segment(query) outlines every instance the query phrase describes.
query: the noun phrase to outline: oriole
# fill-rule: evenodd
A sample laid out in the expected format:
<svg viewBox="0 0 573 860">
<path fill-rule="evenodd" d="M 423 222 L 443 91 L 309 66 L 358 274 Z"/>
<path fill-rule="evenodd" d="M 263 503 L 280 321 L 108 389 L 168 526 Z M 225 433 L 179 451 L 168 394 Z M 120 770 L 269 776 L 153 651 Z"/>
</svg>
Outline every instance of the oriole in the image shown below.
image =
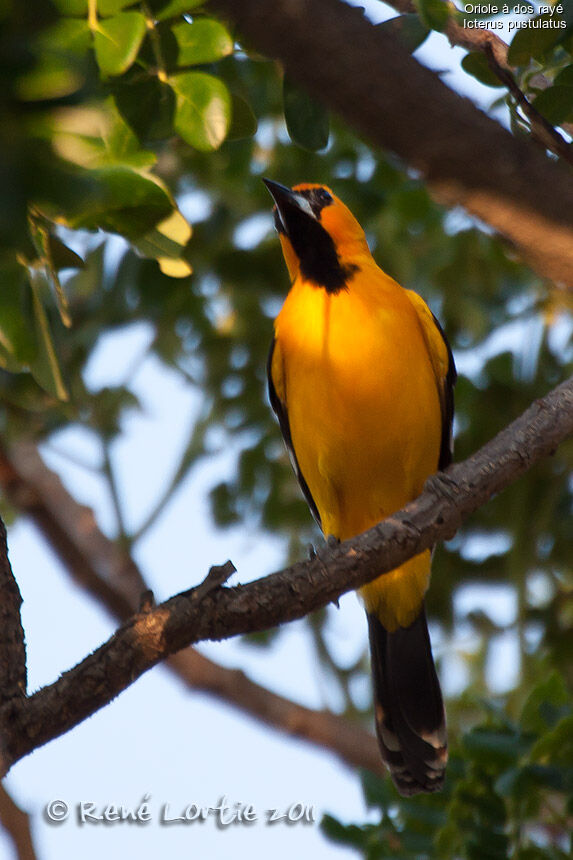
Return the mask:
<svg viewBox="0 0 573 860">
<path fill-rule="evenodd" d="M 453 355 L 437 320 L 419 294 L 403 288 L 378 267 L 369 250 L 363 230 L 348 208 L 325 185 L 299 184 L 291 189 L 269 180 L 264 181 L 274 200 L 275 222 L 292 285 L 275 325 L 268 365 L 269 393 L 301 488 L 323 534 L 343 540 L 362 533 L 419 495 L 427 478 L 450 463 L 455 373 Z M 431 652 L 423 599 L 429 583 L 431 555 L 427 550 L 360 589 L 368 617 L 377 731 L 381 752 L 399 791 L 405 795 L 438 790 L 442 787 L 447 757 L 445 717 L 441 692 Z"/>
</svg>

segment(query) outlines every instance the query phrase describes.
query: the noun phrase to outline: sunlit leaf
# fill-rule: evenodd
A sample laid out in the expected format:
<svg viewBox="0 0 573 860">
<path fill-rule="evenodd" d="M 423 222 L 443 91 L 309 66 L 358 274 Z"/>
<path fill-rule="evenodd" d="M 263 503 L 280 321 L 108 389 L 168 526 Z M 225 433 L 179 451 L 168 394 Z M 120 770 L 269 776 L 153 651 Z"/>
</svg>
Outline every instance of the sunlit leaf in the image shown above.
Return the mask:
<svg viewBox="0 0 573 860">
<path fill-rule="evenodd" d="M 178 47 L 177 65 L 182 66 L 203 64 L 214 62 L 232 53 L 233 49 L 233 41 L 227 29 L 218 21 L 204 17 L 200 17 L 190 22 L 184 21 L 174 26 L 172 31 L 177 41 Z"/>
<path fill-rule="evenodd" d="M 139 12 L 125 12 L 99 22 L 97 29 L 94 34 L 94 43 L 96 59 L 102 73 L 107 76 L 119 75 L 126 71 L 133 63 L 138 53 L 146 33 L 146 27 L 145 18 Z"/>
<path fill-rule="evenodd" d="M 218 148 L 226 137 L 231 118 L 231 101 L 228 89 L 217 77 L 201 72 L 181 73 L 171 78 L 170 82 L 177 96 L 177 105 L 175 127 L 183 139 L 198 150 L 207 151 Z"/>
<path fill-rule="evenodd" d="M 205 0 L 150 0 L 149 5 L 153 12 L 156 19 L 160 21 L 178 17 L 185 13 L 190 11 L 199 6 L 204 5 Z"/>
<path fill-rule="evenodd" d="M 193 272 L 189 263 L 180 257 L 192 234 L 190 225 L 179 211 L 174 211 L 168 218 L 136 242 L 137 249 L 143 255 L 157 260 L 162 271 L 169 276 L 179 278 L 188 276 Z"/>
<path fill-rule="evenodd" d="M 126 7 L 134 5 L 134 0 L 97 0 L 97 7 L 98 15 L 104 16 L 114 16 Z"/>
</svg>

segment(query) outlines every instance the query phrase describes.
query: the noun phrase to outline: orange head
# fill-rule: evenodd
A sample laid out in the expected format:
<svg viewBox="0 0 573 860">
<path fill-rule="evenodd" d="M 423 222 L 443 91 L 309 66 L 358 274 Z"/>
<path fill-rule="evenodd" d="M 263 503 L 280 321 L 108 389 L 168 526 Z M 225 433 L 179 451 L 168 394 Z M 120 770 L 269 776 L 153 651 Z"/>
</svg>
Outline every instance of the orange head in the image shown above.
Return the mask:
<svg viewBox="0 0 573 860">
<path fill-rule="evenodd" d="M 299 276 L 333 293 L 345 288 L 357 268 L 351 259 L 360 254 L 369 253 L 364 233 L 359 223 L 341 200 L 335 196 L 329 188 L 323 185 L 306 183 L 296 185 L 292 189 L 270 180 L 263 179 L 275 202 L 275 225 L 279 234 L 286 263 L 293 281 Z"/>
</svg>

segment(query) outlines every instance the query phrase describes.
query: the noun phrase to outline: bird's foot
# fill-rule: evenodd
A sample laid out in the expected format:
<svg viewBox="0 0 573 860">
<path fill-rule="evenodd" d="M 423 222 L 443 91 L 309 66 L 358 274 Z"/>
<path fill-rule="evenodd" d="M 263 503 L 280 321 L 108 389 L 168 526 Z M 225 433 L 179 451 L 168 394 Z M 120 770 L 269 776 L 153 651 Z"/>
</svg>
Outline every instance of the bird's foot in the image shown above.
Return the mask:
<svg viewBox="0 0 573 860">
<path fill-rule="evenodd" d="M 439 497 L 444 497 L 452 501 L 456 498 L 459 488 L 457 482 L 444 472 L 437 472 L 429 477 L 424 484 L 423 490 L 428 491 Z"/>
</svg>

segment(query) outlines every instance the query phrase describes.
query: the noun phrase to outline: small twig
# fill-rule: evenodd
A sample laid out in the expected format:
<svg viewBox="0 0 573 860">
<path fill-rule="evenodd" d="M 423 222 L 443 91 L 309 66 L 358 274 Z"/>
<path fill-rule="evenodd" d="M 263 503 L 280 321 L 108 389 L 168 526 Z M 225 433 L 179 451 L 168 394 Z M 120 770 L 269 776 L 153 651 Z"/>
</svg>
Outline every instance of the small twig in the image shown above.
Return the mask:
<svg viewBox="0 0 573 860">
<path fill-rule="evenodd" d="M 484 46 L 484 52 L 491 70 L 508 89 L 530 122 L 532 135 L 543 147 L 550 150 L 573 166 L 573 148 L 531 103 L 519 87 L 509 69 L 501 65 L 496 58 L 492 47 L 489 43 Z"/>
<path fill-rule="evenodd" d="M 141 595 L 139 605 L 139 613 L 144 614 L 149 613 L 156 605 L 156 604 L 153 592 L 151 589 L 146 589 Z"/>
<path fill-rule="evenodd" d="M 106 478 L 110 492 L 113 507 L 116 517 L 118 536 L 119 542 L 128 549 L 132 542 L 127 532 L 125 524 L 120 496 L 115 473 L 111 460 L 110 451 L 110 446 L 108 440 L 103 440 L 102 444 L 103 448 L 103 472 Z"/>
<path fill-rule="evenodd" d="M 201 601 L 215 590 L 225 584 L 232 574 L 236 572 L 236 566 L 228 559 L 223 565 L 213 565 L 210 569 L 207 575 L 201 584 L 194 588 L 192 592 L 194 600 Z"/>
<path fill-rule="evenodd" d="M 168 76 L 163 55 L 160 38 L 156 26 L 155 19 L 147 2 L 142 2 L 141 6 L 147 27 L 156 65 L 157 76 L 159 80 L 164 83 L 168 80 Z"/>
</svg>

